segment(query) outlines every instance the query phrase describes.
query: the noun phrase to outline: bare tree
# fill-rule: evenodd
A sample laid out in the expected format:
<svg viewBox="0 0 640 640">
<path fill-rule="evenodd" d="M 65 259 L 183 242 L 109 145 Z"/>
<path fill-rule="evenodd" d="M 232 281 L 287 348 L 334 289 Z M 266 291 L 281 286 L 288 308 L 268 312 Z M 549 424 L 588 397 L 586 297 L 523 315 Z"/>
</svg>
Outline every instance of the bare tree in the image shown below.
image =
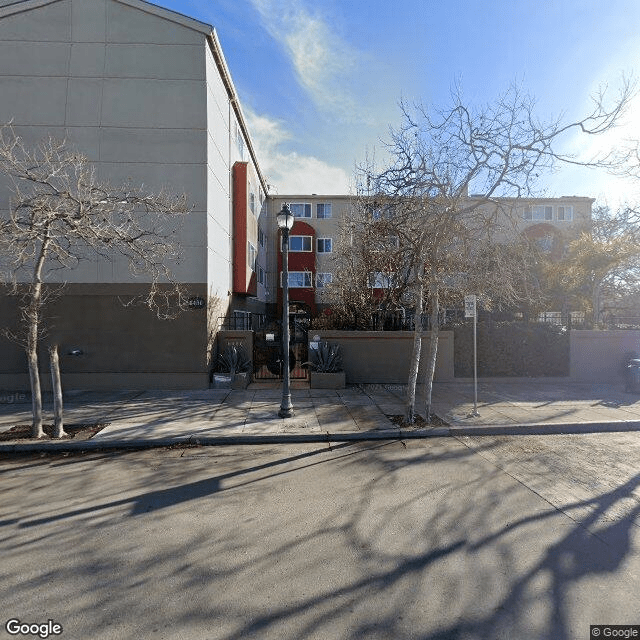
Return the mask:
<svg viewBox="0 0 640 640">
<path fill-rule="evenodd" d="M 531 195 L 536 182 L 542 172 L 551 170 L 560 162 L 609 168 L 616 159 L 611 155 L 584 160 L 559 153 L 555 147 L 565 132 L 577 131 L 589 136 L 600 134 L 612 128 L 632 97 L 634 87 L 623 79 L 621 90 L 610 109 L 605 105 L 603 92 L 594 97 L 594 110 L 583 119 L 565 124 L 560 119 L 544 123 L 535 116 L 533 100 L 513 86 L 491 104 L 475 108 L 466 104 L 459 90 L 452 93 L 452 105 L 445 109 L 429 109 L 420 104 L 413 106 L 401 102 L 402 123 L 399 129 L 392 130 L 388 150 L 391 159 L 387 167 L 379 171 L 365 166 L 359 174 L 360 192 L 373 200 L 383 197 L 400 205 L 393 208 L 393 224 L 401 237 L 402 247 L 411 266 L 411 283 L 416 310 L 415 337 L 410 367 L 406 420 L 413 423 L 415 415 L 415 391 L 422 345 L 420 315 L 424 309 L 429 309 L 431 330 L 426 366 L 425 417 L 430 420 L 432 387 L 437 354 L 440 310 L 448 279 L 467 270 L 478 248 L 507 237 L 517 230 L 516 215 L 505 203 L 504 197 L 523 197 Z M 500 295 L 505 296 L 513 286 L 508 278 Z M 468 293 L 483 293 L 469 288 Z"/>
<path fill-rule="evenodd" d="M 179 260 L 180 252 L 175 235 L 188 208 L 185 194 L 177 196 L 166 192 L 151 193 L 128 184 L 115 186 L 97 179 L 95 170 L 86 157 L 72 149 L 64 142 L 49 138 L 30 150 L 10 127 L 0 128 L 0 173 L 6 174 L 11 183 L 11 194 L 7 216 L 0 217 L 0 262 L 3 280 L 19 298 L 21 330 L 12 336 L 23 345 L 27 355 L 32 397 L 33 420 L 32 437 L 42 437 L 42 401 L 38 362 L 38 344 L 45 328 L 42 321 L 43 307 L 52 293 L 60 293 L 59 288 L 46 286 L 56 272 L 56 281 L 64 280 L 64 271 L 76 268 L 82 260 L 125 259 L 131 272 L 149 282 L 149 293 L 141 300 L 161 317 L 172 317 L 182 305 L 182 290 L 171 274 L 171 266 Z M 57 368 L 57 349 L 52 354 L 52 367 Z"/>
</svg>

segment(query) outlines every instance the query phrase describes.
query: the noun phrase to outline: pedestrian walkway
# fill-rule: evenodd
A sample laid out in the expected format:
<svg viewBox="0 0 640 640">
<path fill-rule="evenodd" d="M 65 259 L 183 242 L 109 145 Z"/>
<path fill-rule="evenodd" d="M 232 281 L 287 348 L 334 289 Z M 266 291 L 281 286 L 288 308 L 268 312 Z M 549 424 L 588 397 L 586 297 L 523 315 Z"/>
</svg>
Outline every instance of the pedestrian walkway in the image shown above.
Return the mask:
<svg viewBox="0 0 640 640">
<path fill-rule="evenodd" d="M 478 386 L 478 416 L 473 417 L 473 384 L 469 380 L 434 384 L 432 410 L 444 422 L 401 429 L 391 418 L 404 414 L 406 386 L 402 385 L 375 385 L 351 386 L 342 390 L 317 390 L 300 383 L 293 384 L 292 395 L 295 415 L 287 420 L 278 416 L 282 391 L 277 383 L 254 383 L 246 390 L 213 389 L 190 391 L 85 391 L 67 393 L 65 399 L 65 424 L 107 424 L 94 438 L 81 442 L 44 440 L 36 442 L 1 440 L 0 451 L 33 449 L 38 447 L 93 448 L 128 446 L 154 446 L 182 442 L 209 444 L 230 443 L 329 441 L 481 434 L 552 433 L 640 429 L 640 396 L 623 393 L 622 385 L 572 384 L 563 379 L 545 380 L 483 380 Z M 30 406 L 25 397 L 0 405 L 0 432 L 7 432 L 13 425 L 30 423 Z M 424 398 L 419 396 L 416 405 L 418 415 L 424 410 Z M 49 412 L 44 421 L 53 420 Z"/>
</svg>

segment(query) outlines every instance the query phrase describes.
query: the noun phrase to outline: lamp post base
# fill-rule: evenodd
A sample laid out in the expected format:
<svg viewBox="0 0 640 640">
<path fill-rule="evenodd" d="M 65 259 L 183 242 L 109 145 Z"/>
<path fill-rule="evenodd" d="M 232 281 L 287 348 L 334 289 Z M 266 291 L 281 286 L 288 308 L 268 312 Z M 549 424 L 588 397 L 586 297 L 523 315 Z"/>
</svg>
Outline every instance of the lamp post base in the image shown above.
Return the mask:
<svg viewBox="0 0 640 640">
<path fill-rule="evenodd" d="M 283 397 L 280 409 L 277 415 L 282 418 L 289 418 L 295 416 L 294 412 L 293 407 L 291 400 L 291 395 L 287 396 L 283 396 Z"/>
</svg>

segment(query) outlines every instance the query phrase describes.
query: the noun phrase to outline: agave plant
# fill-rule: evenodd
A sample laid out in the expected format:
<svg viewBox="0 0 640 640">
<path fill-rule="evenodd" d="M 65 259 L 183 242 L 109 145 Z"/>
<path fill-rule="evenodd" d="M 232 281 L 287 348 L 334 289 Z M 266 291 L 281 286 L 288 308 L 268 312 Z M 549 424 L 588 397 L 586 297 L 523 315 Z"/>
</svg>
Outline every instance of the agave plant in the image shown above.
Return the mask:
<svg viewBox="0 0 640 640">
<path fill-rule="evenodd" d="M 312 360 L 303 364 L 311 365 L 312 370 L 321 373 L 332 373 L 342 371 L 342 357 L 340 353 L 340 346 L 336 344 L 332 345 L 325 341 L 320 341 L 316 349 L 311 349 Z"/>
<path fill-rule="evenodd" d="M 219 355 L 220 365 L 223 371 L 230 373 L 232 377 L 237 373 L 248 372 L 251 370 L 251 362 L 242 346 L 232 344 L 228 344 L 223 353 Z"/>
</svg>

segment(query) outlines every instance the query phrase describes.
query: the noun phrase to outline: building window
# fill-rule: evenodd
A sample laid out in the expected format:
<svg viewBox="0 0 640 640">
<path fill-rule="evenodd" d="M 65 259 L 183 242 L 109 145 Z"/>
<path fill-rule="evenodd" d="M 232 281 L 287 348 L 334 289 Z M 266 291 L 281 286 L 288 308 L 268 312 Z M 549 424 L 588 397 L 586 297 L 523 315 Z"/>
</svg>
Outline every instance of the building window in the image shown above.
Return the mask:
<svg viewBox="0 0 640 640">
<path fill-rule="evenodd" d="M 232 329 L 237 330 L 251 330 L 251 316 L 250 312 L 233 310 Z"/>
<path fill-rule="evenodd" d="M 400 247 L 399 241 L 399 237 L 394 235 L 390 235 L 383 238 L 374 238 L 371 242 L 371 250 L 378 252 L 387 252 L 392 249 L 396 249 Z"/>
<path fill-rule="evenodd" d="M 568 206 L 562 205 L 564 206 L 558 206 L 556 210 L 556 219 L 559 221 L 572 221 L 573 217 L 573 206 Z"/>
<path fill-rule="evenodd" d="M 553 221 L 553 207 L 545 205 L 533 205 L 531 206 L 526 206 L 524 210 L 524 219 L 528 220 L 537 221 Z"/>
<path fill-rule="evenodd" d="M 261 247 L 264 247 L 265 243 L 265 235 L 263 230 L 259 226 L 258 231 L 258 242 Z"/>
<path fill-rule="evenodd" d="M 326 219 L 332 217 L 332 207 L 331 203 L 316 203 L 316 214 L 318 219 Z"/>
<path fill-rule="evenodd" d="M 289 251 L 294 252 L 308 252 L 312 251 L 312 236 L 289 236 Z"/>
<path fill-rule="evenodd" d="M 560 325 L 562 324 L 562 316 L 561 312 L 553 311 L 539 312 L 538 319 L 539 322 Z"/>
<path fill-rule="evenodd" d="M 317 253 L 332 253 L 332 238 L 317 238 Z"/>
<path fill-rule="evenodd" d="M 249 197 L 249 204 L 251 213 L 255 216 L 256 202 L 255 194 L 252 192 L 250 192 Z"/>
<path fill-rule="evenodd" d="M 247 256 L 248 258 L 248 265 L 251 270 L 254 271 L 256 270 L 256 249 L 252 243 L 248 242 Z"/>
<path fill-rule="evenodd" d="M 553 248 L 553 241 L 554 239 L 552 235 L 546 235 L 535 240 L 537 245 L 540 250 L 546 253 L 551 252 Z"/>
<path fill-rule="evenodd" d="M 258 265 L 257 270 L 257 279 L 259 284 L 263 285 L 264 283 L 264 272 L 263 268 Z"/>
<path fill-rule="evenodd" d="M 374 272 L 369 274 L 369 288 L 375 288 L 388 289 L 394 287 L 395 273 Z"/>
<path fill-rule="evenodd" d="M 288 206 L 290 210 L 296 218 L 311 218 L 311 203 L 293 203 Z"/>
<path fill-rule="evenodd" d="M 288 286 L 291 288 L 308 288 L 312 287 L 312 276 L 311 272 L 307 271 L 292 271 L 288 273 Z M 282 272 L 280 272 L 280 281 L 282 287 Z"/>
<path fill-rule="evenodd" d="M 316 273 L 316 288 L 323 288 L 328 284 L 332 283 L 332 273 Z"/>
</svg>

